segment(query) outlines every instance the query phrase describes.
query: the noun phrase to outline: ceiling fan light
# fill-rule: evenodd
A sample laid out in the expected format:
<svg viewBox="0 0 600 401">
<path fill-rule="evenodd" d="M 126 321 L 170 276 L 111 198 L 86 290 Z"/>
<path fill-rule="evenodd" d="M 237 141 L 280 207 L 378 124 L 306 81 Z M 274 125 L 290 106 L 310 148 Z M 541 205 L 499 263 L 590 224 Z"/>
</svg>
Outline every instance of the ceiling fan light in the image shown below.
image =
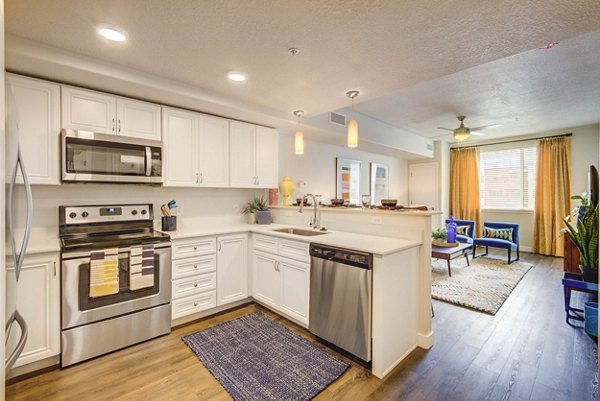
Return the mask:
<svg viewBox="0 0 600 401">
<path fill-rule="evenodd" d="M 460 142 L 464 141 L 468 139 L 470 135 L 470 130 L 464 127 L 460 127 L 454 130 L 454 139 L 459 142 Z"/>
<path fill-rule="evenodd" d="M 295 154 L 300 155 L 304 154 L 304 147 L 303 132 L 301 131 L 296 131 L 295 136 Z"/>
<path fill-rule="evenodd" d="M 357 120 L 353 119 L 352 119 L 348 121 L 347 138 L 347 146 L 351 148 L 354 148 L 358 146 L 358 124 Z"/>
</svg>

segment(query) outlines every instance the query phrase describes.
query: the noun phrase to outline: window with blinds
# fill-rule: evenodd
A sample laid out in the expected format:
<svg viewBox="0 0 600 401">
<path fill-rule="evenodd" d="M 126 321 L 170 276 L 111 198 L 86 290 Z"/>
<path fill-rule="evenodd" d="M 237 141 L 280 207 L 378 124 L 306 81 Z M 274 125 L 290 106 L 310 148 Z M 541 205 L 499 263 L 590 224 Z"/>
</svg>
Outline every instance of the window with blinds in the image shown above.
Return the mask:
<svg viewBox="0 0 600 401">
<path fill-rule="evenodd" d="M 480 153 L 480 179 L 481 209 L 533 210 L 535 201 L 536 163 L 536 146 L 509 149 L 484 151 L 483 148 Z"/>
</svg>

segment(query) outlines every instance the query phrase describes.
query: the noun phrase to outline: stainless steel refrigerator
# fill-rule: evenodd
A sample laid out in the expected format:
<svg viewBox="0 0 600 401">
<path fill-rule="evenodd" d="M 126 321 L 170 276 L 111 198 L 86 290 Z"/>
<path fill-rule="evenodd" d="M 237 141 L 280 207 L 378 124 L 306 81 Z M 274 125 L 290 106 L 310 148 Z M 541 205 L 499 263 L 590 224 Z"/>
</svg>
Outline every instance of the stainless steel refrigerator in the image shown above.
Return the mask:
<svg viewBox="0 0 600 401">
<path fill-rule="evenodd" d="M 32 193 L 23 158 L 19 147 L 20 125 L 20 118 L 10 83 L 6 87 L 7 96 L 6 115 L 6 150 L 7 170 L 10 174 L 7 195 L 6 219 L 8 231 L 8 241 L 10 246 L 6 251 L 12 259 L 15 269 L 15 276 L 7 275 L 6 292 L 6 320 L 5 331 L 7 344 L 6 353 L 6 372 L 8 373 L 21 354 L 27 342 L 27 324 L 18 310 L 17 299 L 18 283 L 28 244 L 32 220 Z M 15 196 L 17 191 L 25 191 L 25 228 L 22 235 L 17 236 L 15 229 Z M 9 341 L 12 336 L 19 335 L 16 343 Z M 16 185 L 19 174 L 22 179 L 23 185 Z"/>
</svg>

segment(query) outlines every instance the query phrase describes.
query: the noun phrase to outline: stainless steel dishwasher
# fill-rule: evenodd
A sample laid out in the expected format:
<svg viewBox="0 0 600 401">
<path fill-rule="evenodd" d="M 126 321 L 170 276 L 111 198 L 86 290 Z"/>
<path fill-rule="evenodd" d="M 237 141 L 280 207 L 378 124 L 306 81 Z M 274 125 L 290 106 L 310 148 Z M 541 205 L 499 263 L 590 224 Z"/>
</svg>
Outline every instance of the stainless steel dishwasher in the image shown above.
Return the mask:
<svg viewBox="0 0 600 401">
<path fill-rule="evenodd" d="M 311 263 L 310 286 L 310 305 L 309 330 L 318 337 L 334 345 L 366 362 L 370 362 L 371 358 L 372 259 L 372 254 L 314 243 L 310 247 Z"/>
</svg>

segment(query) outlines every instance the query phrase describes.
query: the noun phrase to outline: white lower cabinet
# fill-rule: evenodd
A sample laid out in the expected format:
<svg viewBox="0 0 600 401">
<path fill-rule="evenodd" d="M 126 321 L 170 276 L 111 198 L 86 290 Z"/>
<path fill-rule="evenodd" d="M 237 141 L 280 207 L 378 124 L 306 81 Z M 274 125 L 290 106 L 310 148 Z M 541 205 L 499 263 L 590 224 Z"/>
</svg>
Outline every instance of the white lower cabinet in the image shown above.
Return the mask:
<svg viewBox="0 0 600 401">
<path fill-rule="evenodd" d="M 59 355 L 60 351 L 60 280 L 59 257 L 58 253 L 49 253 L 26 256 L 23 264 L 18 283 L 15 289 L 15 273 L 14 264 L 11 259 L 7 259 L 6 270 L 7 293 L 12 298 L 16 292 L 16 307 L 25 320 L 28 327 L 28 338 L 24 349 L 14 366 L 21 366 Z M 17 323 L 15 323 L 7 340 L 6 349 L 7 356 L 15 349 L 21 333 Z M 14 305 L 14 299 L 7 299 L 8 312 L 12 314 L 12 305 Z"/>
<path fill-rule="evenodd" d="M 253 275 L 253 297 L 257 300 L 303 325 L 308 326 L 309 318 L 310 269 L 308 248 L 310 244 L 300 241 L 294 241 L 261 235 L 254 235 L 253 263 L 252 267 Z"/>
<path fill-rule="evenodd" d="M 221 236 L 217 238 L 218 249 L 217 256 L 217 305 L 220 306 L 236 301 L 248 298 L 248 283 L 247 242 L 248 234 L 237 235 Z"/>
<path fill-rule="evenodd" d="M 216 291 L 208 291 L 208 292 L 172 300 L 172 320 L 173 320 L 210 309 L 216 306 Z"/>
<path fill-rule="evenodd" d="M 278 258 L 276 255 L 265 254 L 265 253 L 255 250 L 253 254 L 253 297 L 258 300 L 274 308 L 277 308 L 278 304 L 280 288 L 279 281 L 279 274 L 277 270 Z"/>
<path fill-rule="evenodd" d="M 248 233 L 231 235 L 177 239 L 172 240 L 172 320 L 177 319 L 220 306 L 248 298 Z"/>
<path fill-rule="evenodd" d="M 216 307 L 217 275 L 216 237 L 197 237 L 195 238 L 177 239 L 172 241 L 172 320 L 173 320 Z"/>
<path fill-rule="evenodd" d="M 309 275 L 310 270 L 308 263 L 303 263 L 291 260 L 281 259 L 279 266 L 279 273 L 281 277 L 281 294 L 280 307 L 282 312 L 289 316 L 294 318 L 299 321 L 308 324 L 308 316 L 310 284 Z"/>
</svg>

